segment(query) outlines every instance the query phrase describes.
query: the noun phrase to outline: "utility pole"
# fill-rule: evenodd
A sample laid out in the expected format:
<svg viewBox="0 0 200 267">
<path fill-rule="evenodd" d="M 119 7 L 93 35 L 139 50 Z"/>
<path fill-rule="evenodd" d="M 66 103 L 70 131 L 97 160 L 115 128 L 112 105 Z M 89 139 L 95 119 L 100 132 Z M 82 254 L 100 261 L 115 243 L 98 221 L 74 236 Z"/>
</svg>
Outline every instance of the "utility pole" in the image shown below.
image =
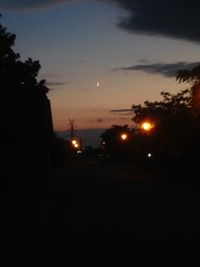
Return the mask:
<svg viewBox="0 0 200 267">
<path fill-rule="evenodd" d="M 71 141 L 74 137 L 74 128 L 75 124 L 74 123 L 75 119 L 69 119 L 68 122 L 69 120 L 70 130 L 70 135 Z"/>
</svg>

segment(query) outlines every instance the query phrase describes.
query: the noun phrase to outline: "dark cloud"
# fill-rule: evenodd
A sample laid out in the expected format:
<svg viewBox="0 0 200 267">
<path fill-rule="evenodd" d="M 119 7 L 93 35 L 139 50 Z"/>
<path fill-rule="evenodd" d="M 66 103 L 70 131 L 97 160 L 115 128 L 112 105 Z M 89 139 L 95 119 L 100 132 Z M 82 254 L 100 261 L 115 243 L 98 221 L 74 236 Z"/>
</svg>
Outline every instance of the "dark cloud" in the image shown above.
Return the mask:
<svg viewBox="0 0 200 267">
<path fill-rule="evenodd" d="M 52 6 L 58 5 L 58 4 L 71 2 L 74 0 L 0 0 L 0 7 L 8 9 L 13 9 L 26 10 L 40 8 Z"/>
<path fill-rule="evenodd" d="M 69 83 L 65 82 L 46 82 L 46 85 L 50 87 L 53 86 L 61 86 Z"/>
<path fill-rule="evenodd" d="M 195 67 L 200 64 L 200 62 L 195 62 L 191 63 L 185 62 L 177 62 L 175 63 L 167 64 L 163 63 L 145 64 L 140 64 L 127 67 L 124 67 L 113 69 L 113 71 L 141 71 L 146 73 L 155 74 L 159 74 L 168 77 L 174 77 L 176 76 L 178 71 L 186 69 L 189 70 Z"/>
<path fill-rule="evenodd" d="M 100 1 L 110 3 L 114 3 L 123 9 L 127 11 L 127 16 L 121 19 L 118 25 L 125 30 L 139 34 L 155 35 L 187 40 L 194 42 L 200 42 L 199 20 L 200 0 L 170 0 L 166 1 L 156 0 L 98 0 Z M 63 3 L 68 3 L 76 0 L 0 0 L 0 7 L 5 8 L 24 10 L 53 6 Z"/>
<path fill-rule="evenodd" d="M 120 121 L 124 121 L 131 120 L 130 117 L 115 117 L 117 118 L 113 117 L 101 117 L 103 118 L 91 119 L 90 122 L 92 123 L 96 123 L 96 122 L 100 124 L 103 123 L 109 122 L 110 123 L 116 123 Z M 127 116 L 131 114 L 126 114 Z"/>
<path fill-rule="evenodd" d="M 140 34 L 156 35 L 160 36 L 164 36 L 181 39 L 197 42 L 200 42 L 199 20 L 200 0 L 170 0 L 166 1 L 156 0 L 107 0 L 108 2 L 112 2 L 117 3 L 120 7 L 124 9 L 128 12 L 126 17 L 121 20 L 119 24 L 120 27 L 128 31 Z"/>
<path fill-rule="evenodd" d="M 109 111 L 113 113 L 124 112 L 128 112 L 133 110 L 131 109 L 116 109 Z"/>
</svg>

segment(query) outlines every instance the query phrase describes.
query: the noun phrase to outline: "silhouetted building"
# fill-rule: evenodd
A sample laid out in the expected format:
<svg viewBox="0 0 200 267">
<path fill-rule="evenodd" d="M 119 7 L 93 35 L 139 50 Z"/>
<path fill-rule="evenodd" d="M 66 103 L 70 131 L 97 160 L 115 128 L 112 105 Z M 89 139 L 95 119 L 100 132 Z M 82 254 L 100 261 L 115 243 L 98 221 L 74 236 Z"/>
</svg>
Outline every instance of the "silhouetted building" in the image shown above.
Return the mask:
<svg viewBox="0 0 200 267">
<path fill-rule="evenodd" d="M 4 172 L 9 174 L 14 172 L 25 173 L 47 172 L 50 168 L 51 147 L 54 136 L 50 102 L 46 95 L 42 93 L 38 94 L 16 98 L 10 100 L 7 106 L 4 106 L 3 126 L 2 137 L 2 149 L 4 161 Z"/>
</svg>

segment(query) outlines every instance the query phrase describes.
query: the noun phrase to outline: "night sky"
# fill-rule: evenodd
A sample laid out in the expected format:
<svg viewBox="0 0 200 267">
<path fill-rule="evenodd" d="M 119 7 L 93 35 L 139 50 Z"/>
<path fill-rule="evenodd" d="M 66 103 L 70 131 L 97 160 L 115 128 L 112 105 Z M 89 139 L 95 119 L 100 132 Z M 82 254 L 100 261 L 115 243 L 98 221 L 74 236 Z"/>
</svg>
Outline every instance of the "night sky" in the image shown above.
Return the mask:
<svg viewBox="0 0 200 267">
<path fill-rule="evenodd" d="M 179 89 L 188 86 L 178 84 L 175 78 L 177 70 L 194 67 L 199 61 L 200 46 L 199 15 L 200 2 L 195 0 L 188 1 L 132 0 L 62 0 L 58 1 L 48 0 L 29 1 L 17 0 L 0 0 L 0 12 L 2 16 L 1 22 L 9 32 L 16 34 L 16 40 L 15 51 L 20 53 L 23 60 L 29 57 L 40 61 L 42 67 L 39 78 L 47 80 L 47 84 L 50 89 L 48 96 L 51 101 L 54 127 L 56 131 L 64 130 L 68 128 L 67 122 L 69 118 L 75 119 L 77 129 L 104 128 L 109 127 L 113 124 L 132 124 L 130 112 L 110 112 L 110 110 L 129 109 L 134 104 L 141 104 L 146 100 L 160 100 L 160 91 L 167 91 L 175 94 Z"/>
</svg>

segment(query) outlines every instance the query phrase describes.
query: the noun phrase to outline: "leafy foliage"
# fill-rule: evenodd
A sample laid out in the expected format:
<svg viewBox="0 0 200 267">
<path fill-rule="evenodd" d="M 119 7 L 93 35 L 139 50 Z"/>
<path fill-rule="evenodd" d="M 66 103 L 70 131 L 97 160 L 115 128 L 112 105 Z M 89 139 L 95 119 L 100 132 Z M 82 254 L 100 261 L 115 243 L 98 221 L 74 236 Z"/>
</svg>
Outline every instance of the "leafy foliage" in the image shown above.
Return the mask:
<svg viewBox="0 0 200 267">
<path fill-rule="evenodd" d="M 167 92 L 161 92 L 162 100 L 153 102 L 145 101 L 143 106 L 141 105 L 134 105 L 132 106 L 134 114 L 133 121 L 139 125 L 140 125 L 142 121 L 148 120 L 153 122 L 155 126 L 154 131 L 152 131 L 150 135 L 146 136 L 147 142 L 150 149 L 161 158 L 168 158 L 175 155 L 180 158 L 191 158 L 198 157 L 197 151 L 199 146 L 198 144 L 198 140 L 200 132 L 200 99 L 199 95 L 200 81 L 200 66 L 199 66 L 190 71 L 179 71 L 176 79 L 180 82 L 187 82 L 192 84 L 191 88 L 182 90 L 176 94 L 171 94 Z M 138 134 L 141 134 L 140 130 Z"/>
<path fill-rule="evenodd" d="M 128 145 L 124 151 L 125 156 L 130 158 L 136 162 L 145 162 L 147 158 L 147 155 L 152 155 L 152 157 L 157 163 L 161 164 L 169 162 L 182 163 L 186 166 L 190 166 L 191 162 L 193 164 L 198 161 L 199 157 L 200 143 L 199 145 L 200 127 L 200 99 L 199 95 L 200 87 L 200 66 L 198 66 L 190 71 L 179 71 L 177 77 L 177 81 L 191 83 L 191 87 L 176 93 L 177 94 L 171 94 L 168 92 L 161 92 L 161 101 L 157 101 L 151 102 L 147 100 L 143 105 L 133 105 L 132 107 L 134 115 L 132 120 L 137 125 L 132 131 L 126 126 L 114 126 L 106 131 L 101 137 L 106 141 L 107 149 L 116 155 L 121 155 L 121 143 L 117 137 L 121 131 L 128 131 L 131 135 Z M 146 121 L 151 122 L 154 126 L 151 131 L 144 131 L 141 127 L 142 123 Z"/>
<path fill-rule="evenodd" d="M 100 137 L 102 138 L 102 143 L 105 143 L 104 150 L 105 153 L 110 154 L 116 159 L 127 160 L 129 155 L 127 152 L 129 151 L 131 142 L 132 141 L 133 131 L 126 125 L 121 126 L 119 125 L 113 125 L 111 128 L 102 133 Z M 126 134 L 127 136 L 127 140 L 122 140 L 121 136 L 123 135 L 121 134 Z"/>
<path fill-rule="evenodd" d="M 25 96 L 30 96 L 36 94 L 40 94 L 47 93 L 48 89 L 45 84 L 45 80 L 37 81 L 38 74 L 41 67 L 39 61 L 34 61 L 30 58 L 24 62 L 20 61 L 20 55 L 14 52 L 12 48 L 14 46 L 16 35 L 8 33 L 6 29 L 0 23 L 0 76 L 1 88 L 5 88 L 2 92 L 3 95 L 11 100 L 13 98 Z"/>
<path fill-rule="evenodd" d="M 8 166 L 15 166 L 15 170 L 35 169 L 35 170 L 47 168 L 51 142 L 53 135 L 53 129 L 50 103 L 47 96 L 48 89 L 45 84 L 45 80 L 38 81 L 37 77 L 41 67 L 39 61 L 34 61 L 30 58 L 23 62 L 20 59 L 20 55 L 14 52 L 13 48 L 16 36 L 8 32 L 0 23 L 0 85 L 2 98 L 1 99 L 1 123 L 2 127 L 1 136 L 1 147 L 5 163 L 5 168 L 10 169 Z"/>
<path fill-rule="evenodd" d="M 198 67 L 195 67 L 191 70 L 183 70 L 178 72 L 177 79 L 180 82 L 184 82 L 192 84 L 189 90 L 191 95 L 190 100 L 190 104 L 193 109 L 194 114 L 199 117 L 200 113 L 200 65 L 196 66 Z"/>
</svg>

